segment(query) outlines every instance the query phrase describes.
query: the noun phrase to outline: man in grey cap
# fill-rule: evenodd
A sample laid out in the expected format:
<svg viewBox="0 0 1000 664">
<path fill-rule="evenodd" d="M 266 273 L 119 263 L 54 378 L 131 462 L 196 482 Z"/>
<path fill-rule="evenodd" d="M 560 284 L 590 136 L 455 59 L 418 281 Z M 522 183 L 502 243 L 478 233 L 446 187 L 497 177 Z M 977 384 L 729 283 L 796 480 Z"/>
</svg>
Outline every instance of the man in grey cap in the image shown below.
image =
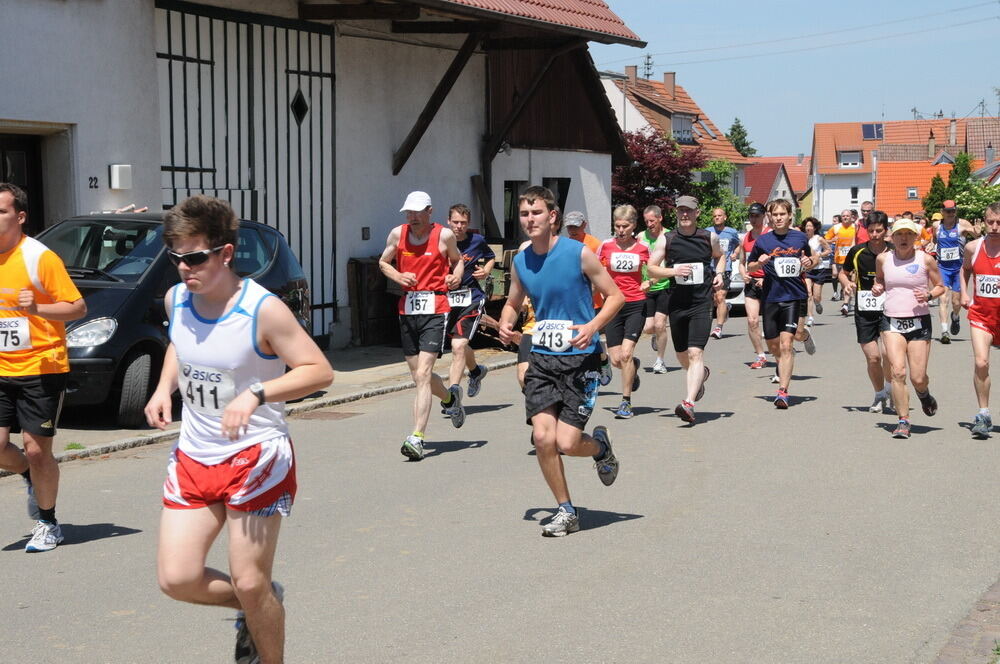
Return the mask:
<svg viewBox="0 0 1000 664">
<path fill-rule="evenodd" d="M 587 233 L 588 223 L 584 214 L 578 211 L 572 211 L 564 214 L 563 221 L 567 236 L 582 243 L 597 256 L 602 241 Z M 612 378 L 612 371 L 609 357 L 606 352 L 606 348 L 603 342 L 599 342 L 602 362 L 600 382 L 602 386 L 608 385 Z M 595 291 L 593 297 L 595 311 L 599 311 L 603 305 L 603 298 L 600 293 Z"/>
<path fill-rule="evenodd" d="M 386 277 L 401 286 L 404 292 L 398 307 L 403 352 L 416 387 L 414 410 L 414 431 L 402 442 L 401 453 L 415 462 L 424 458 L 424 436 L 430 413 L 433 394 L 440 399 L 456 428 L 462 427 L 465 420 L 461 387 L 446 388 L 441 378 L 433 372 L 433 364 L 442 354 L 450 308 L 447 293 L 460 285 L 465 266 L 454 233 L 449 229 L 430 221 L 432 211 L 430 195 L 415 190 L 409 194 L 400 211 L 405 213 L 406 223 L 395 227 L 389 235 L 378 265 Z"/>
</svg>

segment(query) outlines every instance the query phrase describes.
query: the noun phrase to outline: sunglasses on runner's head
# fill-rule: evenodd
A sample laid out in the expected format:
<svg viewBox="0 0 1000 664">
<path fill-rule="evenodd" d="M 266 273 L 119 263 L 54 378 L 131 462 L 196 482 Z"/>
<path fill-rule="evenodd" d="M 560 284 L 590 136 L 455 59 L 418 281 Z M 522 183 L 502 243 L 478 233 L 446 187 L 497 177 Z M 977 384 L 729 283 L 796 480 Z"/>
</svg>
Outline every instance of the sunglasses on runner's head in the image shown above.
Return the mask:
<svg viewBox="0 0 1000 664">
<path fill-rule="evenodd" d="M 223 245 L 210 249 L 195 251 L 181 254 L 168 250 L 167 253 L 168 258 L 173 265 L 178 266 L 182 261 L 190 267 L 199 266 L 206 262 L 211 254 L 221 251 L 227 245 Z"/>
</svg>

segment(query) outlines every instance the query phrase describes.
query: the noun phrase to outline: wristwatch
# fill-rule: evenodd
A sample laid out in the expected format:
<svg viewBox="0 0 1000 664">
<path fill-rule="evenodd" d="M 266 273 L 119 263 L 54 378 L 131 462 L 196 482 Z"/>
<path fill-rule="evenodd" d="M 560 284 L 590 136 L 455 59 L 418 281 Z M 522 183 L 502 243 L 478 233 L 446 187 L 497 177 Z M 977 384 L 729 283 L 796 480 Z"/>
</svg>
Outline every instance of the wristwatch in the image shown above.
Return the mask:
<svg viewBox="0 0 1000 664">
<path fill-rule="evenodd" d="M 257 397 L 261 406 L 266 402 L 264 388 L 261 382 L 255 382 L 248 387 L 249 391 Z"/>
</svg>

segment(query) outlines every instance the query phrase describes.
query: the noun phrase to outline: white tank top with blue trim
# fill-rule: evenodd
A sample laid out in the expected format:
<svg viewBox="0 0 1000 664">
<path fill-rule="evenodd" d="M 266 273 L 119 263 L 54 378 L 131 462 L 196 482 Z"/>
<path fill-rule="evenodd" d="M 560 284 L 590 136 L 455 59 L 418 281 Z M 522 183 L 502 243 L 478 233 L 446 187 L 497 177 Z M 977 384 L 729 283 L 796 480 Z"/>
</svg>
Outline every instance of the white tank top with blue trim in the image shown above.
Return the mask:
<svg viewBox="0 0 1000 664">
<path fill-rule="evenodd" d="M 217 464 L 251 446 L 287 434 L 287 425 L 284 419 L 284 403 L 266 403 L 259 406 L 251 416 L 247 431 L 234 442 L 221 435 L 221 415 L 228 403 L 255 382 L 262 382 L 279 377 L 284 373 L 285 363 L 276 356 L 264 354 L 257 345 L 257 316 L 264 300 L 275 295 L 250 279 L 243 279 L 237 303 L 219 319 L 206 319 L 198 314 L 191 294 L 182 282 L 174 288 L 169 336 L 177 354 L 179 387 L 183 404 L 183 417 L 177 448 L 195 460 L 206 465 Z"/>
</svg>

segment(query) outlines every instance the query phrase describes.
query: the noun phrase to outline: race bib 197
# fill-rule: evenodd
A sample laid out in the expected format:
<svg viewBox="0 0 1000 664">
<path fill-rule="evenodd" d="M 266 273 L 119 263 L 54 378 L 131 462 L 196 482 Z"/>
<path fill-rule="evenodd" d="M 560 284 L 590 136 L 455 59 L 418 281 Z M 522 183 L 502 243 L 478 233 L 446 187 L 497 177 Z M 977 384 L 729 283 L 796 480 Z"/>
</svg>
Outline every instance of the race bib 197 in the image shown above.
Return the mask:
<svg viewBox="0 0 1000 664">
<path fill-rule="evenodd" d="M 899 318 L 891 317 L 889 327 L 892 332 L 903 334 L 922 329 L 922 322 L 919 317 L 905 318 Z"/>
<path fill-rule="evenodd" d="M 873 295 L 872 290 L 862 290 L 857 292 L 857 309 L 860 311 L 882 311 L 884 307 L 885 295 L 884 293 L 878 296 Z"/>
<path fill-rule="evenodd" d="M 13 317 L 11 318 L 0 318 L 0 352 L 20 351 L 32 348 L 28 317 Z"/>
<path fill-rule="evenodd" d="M 941 261 L 956 261 L 960 259 L 960 247 L 948 247 L 946 248 L 940 248 L 939 255 Z"/>
<path fill-rule="evenodd" d="M 532 330 L 532 344 L 556 352 L 564 352 L 570 349 L 570 341 L 575 335 L 575 331 L 568 328 L 574 324 L 569 320 L 546 320 L 537 322 Z"/>
<path fill-rule="evenodd" d="M 801 272 L 801 260 L 797 257 L 780 256 L 773 259 L 776 273 L 778 277 L 788 278 L 789 277 L 798 277 Z"/>
<path fill-rule="evenodd" d="M 432 291 L 413 291 L 405 293 L 404 310 L 404 315 L 410 315 L 431 314 L 435 313 L 435 293 Z"/>
<path fill-rule="evenodd" d="M 449 306 L 453 308 L 463 307 L 467 307 L 471 304 L 472 298 L 471 293 L 471 289 L 467 288 L 453 291 L 449 291 L 448 296 L 449 302 Z"/>
<path fill-rule="evenodd" d="M 976 296 L 986 298 L 1000 298 L 1000 276 L 996 275 L 976 275 Z"/>
<path fill-rule="evenodd" d="M 638 254 L 626 252 L 613 252 L 610 256 L 609 265 L 612 271 L 622 273 L 638 272 L 640 265 L 640 258 Z"/>
<path fill-rule="evenodd" d="M 179 376 L 179 385 L 182 398 L 186 406 L 207 415 L 221 415 L 225 407 L 235 396 L 235 385 L 232 372 L 194 364 L 181 362 Z"/>
<path fill-rule="evenodd" d="M 680 263 L 673 266 L 675 269 L 681 267 L 687 266 L 691 268 L 691 273 L 687 276 L 675 276 L 675 283 L 683 285 L 698 285 L 704 283 L 704 264 L 700 263 Z"/>
</svg>

